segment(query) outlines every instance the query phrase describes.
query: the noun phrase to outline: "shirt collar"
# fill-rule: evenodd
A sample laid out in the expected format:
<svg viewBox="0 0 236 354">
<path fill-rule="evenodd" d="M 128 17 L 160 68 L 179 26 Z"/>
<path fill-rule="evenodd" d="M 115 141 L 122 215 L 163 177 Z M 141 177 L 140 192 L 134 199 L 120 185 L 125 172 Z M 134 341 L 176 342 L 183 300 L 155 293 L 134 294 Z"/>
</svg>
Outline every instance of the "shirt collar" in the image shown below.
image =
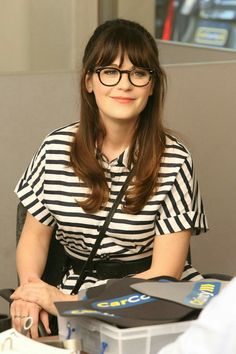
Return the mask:
<svg viewBox="0 0 236 354">
<path fill-rule="evenodd" d="M 131 148 L 127 147 L 118 157 L 111 161 L 110 160 L 110 164 L 117 166 L 124 167 L 126 167 L 128 169 L 129 150 Z M 108 160 L 105 155 L 101 154 L 96 146 L 96 154 L 97 158 L 99 155 L 103 162 L 108 163 L 109 163 Z M 133 166 L 133 164 L 131 164 L 131 169 Z"/>
</svg>

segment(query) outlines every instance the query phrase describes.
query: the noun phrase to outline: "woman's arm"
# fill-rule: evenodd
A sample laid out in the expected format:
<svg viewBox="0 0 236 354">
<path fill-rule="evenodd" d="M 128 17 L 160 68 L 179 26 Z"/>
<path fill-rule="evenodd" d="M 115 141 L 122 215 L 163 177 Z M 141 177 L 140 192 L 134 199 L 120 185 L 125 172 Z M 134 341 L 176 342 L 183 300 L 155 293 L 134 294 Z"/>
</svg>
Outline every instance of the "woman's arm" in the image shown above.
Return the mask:
<svg viewBox="0 0 236 354">
<path fill-rule="evenodd" d="M 27 283 L 29 278 L 41 278 L 43 273 L 46 262 L 51 238 L 53 230 L 53 228 L 44 225 L 38 221 L 29 213 L 27 213 L 25 223 L 18 244 L 16 254 L 16 260 L 17 270 L 19 278 L 21 284 Z"/>
<path fill-rule="evenodd" d="M 17 268 L 20 284 L 28 284 L 30 279 L 33 277 L 39 280 L 43 273 L 47 258 L 49 246 L 53 229 L 44 225 L 39 222 L 29 213 L 27 213 L 25 223 L 17 246 L 16 257 Z M 38 304 L 29 302 L 24 299 L 19 298 L 13 302 L 10 310 L 12 318 L 12 325 L 19 331 L 21 331 L 25 316 L 31 316 L 33 319 L 33 325 L 31 328 L 31 336 L 35 339 L 38 335 L 38 325 L 39 317 L 43 322 L 48 333 L 50 333 L 48 319 L 48 314 Z"/>
<path fill-rule="evenodd" d="M 139 278 L 148 279 L 153 278 L 159 276 L 169 276 L 174 277 L 178 279 L 181 277 L 184 267 L 188 252 L 191 234 L 191 230 L 185 230 L 176 233 L 158 236 L 154 238 L 153 252 L 152 259 L 152 263 L 150 269 L 134 276 Z"/>
<path fill-rule="evenodd" d="M 49 334 L 48 317 L 47 313 L 56 314 L 56 309 L 54 303 L 56 301 L 76 300 L 78 296 L 72 296 L 64 294 L 57 288 L 44 282 L 40 279 L 43 273 L 48 255 L 48 251 L 53 229 L 38 222 L 31 214 L 27 213 L 26 219 L 17 248 L 16 260 L 17 262 L 17 269 L 20 281 L 20 285 L 11 297 L 13 301 L 11 308 L 12 321 L 15 328 L 20 331 L 22 324 L 22 319 L 29 315 L 33 317 L 34 324 L 30 334 L 35 339 L 38 335 L 37 330 L 39 317 L 43 322 Z"/>
</svg>

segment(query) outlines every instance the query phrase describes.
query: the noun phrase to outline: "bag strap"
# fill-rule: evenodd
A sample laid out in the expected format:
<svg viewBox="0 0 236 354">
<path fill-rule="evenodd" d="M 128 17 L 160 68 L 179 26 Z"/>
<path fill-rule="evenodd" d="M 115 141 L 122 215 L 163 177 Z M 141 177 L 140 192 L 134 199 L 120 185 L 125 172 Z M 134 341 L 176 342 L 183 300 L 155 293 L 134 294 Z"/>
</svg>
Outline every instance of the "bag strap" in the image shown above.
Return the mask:
<svg viewBox="0 0 236 354">
<path fill-rule="evenodd" d="M 89 269 L 89 267 L 96 253 L 107 230 L 109 224 L 127 188 L 133 176 L 134 172 L 134 168 L 132 168 L 132 169 L 129 173 L 123 185 L 114 202 L 112 207 L 109 212 L 106 218 L 102 227 L 101 228 L 95 243 L 82 269 L 78 279 L 72 291 L 71 290 L 71 295 L 73 295 L 77 294 L 80 288 L 83 283 L 87 273 Z"/>
</svg>

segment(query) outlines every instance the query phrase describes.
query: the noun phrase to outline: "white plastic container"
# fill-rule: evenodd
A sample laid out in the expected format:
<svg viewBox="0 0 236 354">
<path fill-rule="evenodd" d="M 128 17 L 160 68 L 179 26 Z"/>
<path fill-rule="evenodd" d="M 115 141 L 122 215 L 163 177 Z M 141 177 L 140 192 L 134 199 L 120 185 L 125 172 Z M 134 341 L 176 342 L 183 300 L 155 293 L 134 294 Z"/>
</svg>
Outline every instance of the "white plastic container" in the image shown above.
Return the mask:
<svg viewBox="0 0 236 354">
<path fill-rule="evenodd" d="M 191 325 L 192 321 L 175 322 L 175 323 L 157 325 L 124 329 L 120 329 L 114 326 L 96 320 L 74 317 L 59 317 L 58 321 L 59 325 L 59 334 L 61 339 L 65 339 L 68 334 L 68 325 L 70 329 L 72 336 L 80 339 L 83 351 L 92 354 L 156 354 L 164 346 L 172 342 Z"/>
</svg>

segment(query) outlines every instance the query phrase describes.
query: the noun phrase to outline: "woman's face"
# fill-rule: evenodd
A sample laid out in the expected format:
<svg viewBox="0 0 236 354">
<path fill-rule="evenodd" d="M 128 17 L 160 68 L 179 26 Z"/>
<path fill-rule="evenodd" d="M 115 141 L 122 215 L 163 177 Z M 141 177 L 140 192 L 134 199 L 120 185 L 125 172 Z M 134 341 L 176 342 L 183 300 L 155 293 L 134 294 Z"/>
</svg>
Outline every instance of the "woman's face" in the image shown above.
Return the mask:
<svg viewBox="0 0 236 354">
<path fill-rule="evenodd" d="M 100 82 L 97 72 L 89 76 L 86 77 L 86 86 L 89 93 L 93 93 L 98 107 L 100 117 L 106 125 L 110 120 L 119 122 L 128 121 L 136 121 L 139 115 L 146 106 L 149 96 L 152 95 L 152 80 L 145 86 L 141 87 L 137 87 L 131 84 L 126 73 L 123 73 L 120 82 L 114 86 L 105 86 Z M 120 59 L 119 55 L 109 67 L 119 68 L 121 70 L 131 70 L 135 68 L 126 54 L 123 63 L 121 67 L 119 67 Z"/>
</svg>

